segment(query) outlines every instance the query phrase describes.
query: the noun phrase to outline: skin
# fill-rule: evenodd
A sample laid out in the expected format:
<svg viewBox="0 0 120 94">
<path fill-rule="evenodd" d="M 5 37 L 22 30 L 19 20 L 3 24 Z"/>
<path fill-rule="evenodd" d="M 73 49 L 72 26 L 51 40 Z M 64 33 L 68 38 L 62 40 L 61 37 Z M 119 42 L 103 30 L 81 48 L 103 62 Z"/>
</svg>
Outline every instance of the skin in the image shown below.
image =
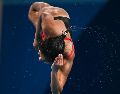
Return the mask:
<svg viewBox="0 0 120 94">
<path fill-rule="evenodd" d="M 39 30 L 40 24 L 42 27 L 42 32 L 44 32 L 46 36 L 44 40 L 49 39 L 47 38 L 55 37 L 61 35 L 65 30 L 66 32 L 66 28 L 63 22 L 64 21 L 58 20 L 54 20 L 54 17 L 61 16 L 69 18 L 69 16 L 68 14 L 64 9 L 57 7 L 50 6 L 50 5 L 43 2 L 36 2 L 32 4 L 29 11 L 28 16 L 31 22 L 32 22 L 36 29 L 35 36 L 33 44 L 33 46 L 39 45 L 38 44 L 36 39 L 37 33 Z M 60 94 L 62 91 L 65 84 L 70 71 L 72 67 L 73 62 L 75 55 L 74 50 L 70 58 L 63 58 L 63 55 L 61 54 L 58 55 L 55 59 L 51 67 L 52 71 L 51 72 L 51 86 L 50 84 L 51 88 L 52 94 Z M 64 40 L 65 44 L 64 54 L 67 56 L 70 54 L 73 49 L 72 48 L 73 43 L 72 42 L 68 40 Z M 44 56 L 41 51 L 39 51 L 39 55 L 40 55 L 39 59 L 42 60 L 44 60 Z M 42 21 L 41 25 L 39 22 L 39 18 L 42 17 Z M 71 38 L 70 34 L 68 33 L 66 37 Z"/>
<path fill-rule="evenodd" d="M 51 6 L 47 3 L 41 2 L 35 2 L 30 6 L 29 10 L 28 15 L 29 20 L 32 22 L 35 27 L 36 27 L 38 22 L 41 11 L 42 7 L 43 8 Z"/>
</svg>

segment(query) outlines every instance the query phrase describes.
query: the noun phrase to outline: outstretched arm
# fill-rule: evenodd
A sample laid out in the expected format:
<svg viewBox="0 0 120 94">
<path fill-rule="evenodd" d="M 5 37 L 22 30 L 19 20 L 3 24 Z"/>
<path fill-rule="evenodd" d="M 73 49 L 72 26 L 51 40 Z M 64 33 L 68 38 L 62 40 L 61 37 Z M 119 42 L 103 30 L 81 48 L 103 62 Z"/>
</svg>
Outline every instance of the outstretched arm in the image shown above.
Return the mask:
<svg viewBox="0 0 120 94">
<path fill-rule="evenodd" d="M 54 62 L 52 66 L 51 77 L 51 88 L 52 94 L 60 94 L 62 91 L 65 84 L 70 71 L 73 63 L 73 60 L 69 60 L 63 59 L 62 53 L 61 55 L 58 55 L 58 57 L 56 57 Z"/>
</svg>

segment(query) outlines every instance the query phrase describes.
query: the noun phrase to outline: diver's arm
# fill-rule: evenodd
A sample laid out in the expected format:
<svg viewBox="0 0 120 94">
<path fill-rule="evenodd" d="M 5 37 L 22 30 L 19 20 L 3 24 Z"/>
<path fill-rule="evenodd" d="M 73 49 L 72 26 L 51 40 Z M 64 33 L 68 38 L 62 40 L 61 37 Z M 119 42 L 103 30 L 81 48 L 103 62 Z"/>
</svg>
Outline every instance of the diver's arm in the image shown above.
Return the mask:
<svg viewBox="0 0 120 94">
<path fill-rule="evenodd" d="M 57 71 L 53 70 L 51 72 L 51 88 L 52 94 L 60 94 L 60 85 L 58 80 Z"/>
<path fill-rule="evenodd" d="M 51 90 L 53 93 L 54 94 L 60 94 L 61 93 L 66 82 L 67 78 L 72 66 L 73 62 L 73 60 L 68 60 L 64 59 L 63 61 L 58 60 L 57 63 L 58 63 L 57 66 L 54 62 L 52 66 L 51 79 Z M 66 63 L 63 63 L 64 62 Z"/>
<path fill-rule="evenodd" d="M 62 55 L 57 55 L 59 56 L 55 58 L 54 62 L 51 67 L 52 71 L 51 72 L 51 88 L 52 94 L 60 94 L 60 90 L 61 92 L 60 87 L 61 87 L 59 81 L 59 75 L 58 71 L 59 71 L 62 64 L 63 66 L 63 59 L 62 57 L 61 62 L 60 61 L 59 63 L 60 59 L 59 57 Z M 59 61 L 57 60 L 59 59 Z M 59 64 L 61 63 L 61 65 Z"/>
<path fill-rule="evenodd" d="M 42 26 L 41 28 L 41 24 L 42 22 L 40 17 L 39 20 L 37 24 L 36 29 L 34 41 L 33 46 L 36 47 L 34 46 L 38 45 L 38 43 L 41 39 L 40 35 L 41 37 Z"/>
<path fill-rule="evenodd" d="M 39 50 L 39 44 L 41 40 L 41 30 L 42 32 L 41 26 L 37 25 L 36 28 L 36 32 L 35 33 L 33 45 L 38 52 Z"/>
<path fill-rule="evenodd" d="M 59 93 L 58 94 L 61 92 L 62 92 L 64 86 L 66 82 L 68 76 L 71 70 L 73 62 L 75 55 L 73 47 L 73 43 L 70 41 L 65 41 L 65 46 L 64 53 L 67 57 L 68 56 L 70 57 L 63 58 L 63 54 L 61 57 L 61 55 L 59 56 L 58 54 L 58 57 L 56 57 L 52 66 L 51 79 L 52 77 L 51 81 L 52 85 L 51 83 L 51 90 L 56 90 L 57 93 L 52 93 L 55 94 Z"/>
</svg>

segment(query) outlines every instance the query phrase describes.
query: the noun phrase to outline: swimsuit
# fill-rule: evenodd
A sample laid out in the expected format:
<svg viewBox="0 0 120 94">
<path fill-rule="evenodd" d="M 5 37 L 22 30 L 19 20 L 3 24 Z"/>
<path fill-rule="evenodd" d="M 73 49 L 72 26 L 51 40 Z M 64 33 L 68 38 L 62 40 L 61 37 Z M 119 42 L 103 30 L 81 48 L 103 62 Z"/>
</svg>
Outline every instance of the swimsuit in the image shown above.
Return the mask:
<svg viewBox="0 0 120 94">
<path fill-rule="evenodd" d="M 74 46 L 72 39 L 73 38 L 69 38 L 65 37 L 64 40 L 67 40 L 72 42 L 72 52 L 71 50 L 70 54 L 67 55 L 67 58 L 70 59 L 74 52 L 75 51 Z"/>
</svg>

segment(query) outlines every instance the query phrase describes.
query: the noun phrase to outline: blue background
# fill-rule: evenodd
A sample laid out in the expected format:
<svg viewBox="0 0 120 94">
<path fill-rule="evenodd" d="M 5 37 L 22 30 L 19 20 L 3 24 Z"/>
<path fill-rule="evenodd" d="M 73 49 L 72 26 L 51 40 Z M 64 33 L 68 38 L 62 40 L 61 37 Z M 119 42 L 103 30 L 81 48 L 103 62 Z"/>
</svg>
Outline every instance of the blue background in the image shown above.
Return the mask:
<svg viewBox="0 0 120 94">
<path fill-rule="evenodd" d="M 119 51 L 120 45 L 120 17 L 119 8 L 120 8 L 118 0 L 111 0 L 103 2 L 103 0 L 87 0 L 79 2 L 79 0 L 68 2 L 68 1 L 64 3 L 63 1 L 56 2 L 55 0 L 50 0 L 46 2 L 48 2 L 52 5 L 64 8 L 69 14 L 71 18 L 71 23 L 73 35 L 73 40 L 75 45 L 76 55 L 71 73 L 70 74 L 67 81 L 62 94 L 120 94 L 120 49 Z M 29 8 L 33 1 L 27 0 L 23 2 L 19 0 L 17 3 L 9 0 L 9 1 L 5 0 L 3 6 L 3 22 L 2 27 L 3 25 L 2 32 L 2 60 L 0 63 L 1 76 L 0 81 L 0 94 L 50 94 L 50 70 L 51 72 L 50 66 L 43 63 L 38 60 L 38 56 L 35 50 L 32 45 L 34 37 L 35 29 L 32 24 L 28 19 L 28 12 Z"/>
</svg>

